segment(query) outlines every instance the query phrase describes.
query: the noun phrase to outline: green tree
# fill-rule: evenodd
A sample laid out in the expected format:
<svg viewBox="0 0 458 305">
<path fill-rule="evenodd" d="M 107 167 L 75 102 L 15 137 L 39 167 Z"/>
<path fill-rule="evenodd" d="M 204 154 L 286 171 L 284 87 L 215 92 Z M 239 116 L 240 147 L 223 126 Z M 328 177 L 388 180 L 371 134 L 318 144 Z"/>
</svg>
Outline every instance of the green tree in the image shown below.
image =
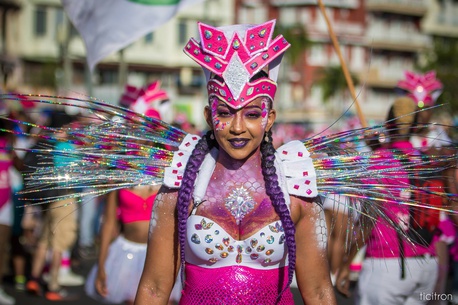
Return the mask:
<svg viewBox="0 0 458 305">
<path fill-rule="evenodd" d="M 277 35 L 282 34 L 285 39 L 291 44 L 291 46 L 286 53 L 287 58 L 289 63 L 293 65 L 297 63 L 301 55 L 303 55 L 304 51 L 311 46 L 311 42 L 308 37 L 306 29 L 304 25 L 298 23 L 291 25 L 277 25 L 275 30 L 274 37 Z"/>
<path fill-rule="evenodd" d="M 344 100 L 346 95 L 345 93 L 348 87 L 344 74 L 340 66 L 327 66 L 329 67 L 324 67 L 318 70 L 317 81 L 318 86 L 320 86 L 322 91 L 322 98 L 324 103 L 328 102 L 330 99 L 336 95 L 342 95 Z M 354 84 L 357 85 L 357 78 L 353 75 L 351 75 Z"/>
<path fill-rule="evenodd" d="M 458 39 L 450 37 L 434 37 L 433 48 L 424 54 L 424 60 L 419 64 L 418 69 L 424 72 L 432 70 L 436 71 L 437 78 L 444 84 L 443 93 L 439 98 L 437 102 L 439 104 L 444 104 L 447 106 L 438 108 L 439 111 L 447 111 L 453 115 L 458 115 L 458 55 Z"/>
</svg>

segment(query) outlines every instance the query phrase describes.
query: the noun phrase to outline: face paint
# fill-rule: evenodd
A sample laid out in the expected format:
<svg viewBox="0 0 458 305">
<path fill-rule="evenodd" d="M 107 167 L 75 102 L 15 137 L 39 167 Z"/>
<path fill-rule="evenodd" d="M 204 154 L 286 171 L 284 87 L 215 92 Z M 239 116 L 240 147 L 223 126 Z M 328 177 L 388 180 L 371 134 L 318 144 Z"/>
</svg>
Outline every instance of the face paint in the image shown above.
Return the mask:
<svg viewBox="0 0 458 305">
<path fill-rule="evenodd" d="M 262 118 L 261 124 L 262 128 L 265 128 L 267 125 L 268 120 L 269 108 L 268 100 L 267 98 L 263 98 L 261 102 L 261 106 L 262 112 L 261 114 Z"/>
<path fill-rule="evenodd" d="M 216 98 L 212 98 L 211 101 L 211 105 L 212 121 L 215 131 L 219 131 L 224 130 L 224 128 L 231 122 L 224 122 L 224 123 L 220 121 L 218 113 L 218 108 L 219 100 Z"/>
<path fill-rule="evenodd" d="M 318 243 L 318 246 L 322 249 L 326 249 L 327 245 L 327 227 L 324 212 L 322 208 L 317 204 L 314 204 L 313 211 L 316 213 L 313 220 L 315 223 L 315 229 L 316 239 Z"/>
</svg>

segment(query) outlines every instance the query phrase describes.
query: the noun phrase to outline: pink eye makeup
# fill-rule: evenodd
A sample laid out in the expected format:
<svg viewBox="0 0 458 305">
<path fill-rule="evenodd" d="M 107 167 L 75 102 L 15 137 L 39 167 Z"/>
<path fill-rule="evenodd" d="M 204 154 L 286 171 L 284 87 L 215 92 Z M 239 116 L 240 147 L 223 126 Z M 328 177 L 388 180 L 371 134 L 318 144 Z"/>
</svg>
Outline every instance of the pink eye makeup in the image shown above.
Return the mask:
<svg viewBox="0 0 458 305">
<path fill-rule="evenodd" d="M 224 129 L 230 122 L 221 122 L 220 117 L 231 117 L 232 115 L 229 110 L 225 107 L 218 107 L 219 105 L 219 100 L 216 98 L 212 98 L 211 103 L 212 122 L 214 127 L 215 131 L 220 131 Z"/>
</svg>

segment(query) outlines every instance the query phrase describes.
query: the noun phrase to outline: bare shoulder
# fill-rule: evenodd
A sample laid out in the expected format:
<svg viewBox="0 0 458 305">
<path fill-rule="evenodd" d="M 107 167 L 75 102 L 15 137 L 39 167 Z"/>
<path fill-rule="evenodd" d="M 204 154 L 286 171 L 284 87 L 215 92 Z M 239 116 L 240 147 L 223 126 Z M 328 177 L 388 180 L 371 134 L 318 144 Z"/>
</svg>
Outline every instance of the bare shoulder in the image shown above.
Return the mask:
<svg viewBox="0 0 458 305">
<path fill-rule="evenodd" d="M 301 197 L 290 195 L 290 200 L 291 202 L 290 207 L 291 215 L 292 219 L 295 224 L 303 218 L 307 216 L 316 215 L 321 208 L 321 206 L 318 202 L 318 198 L 311 198 Z"/>
<path fill-rule="evenodd" d="M 168 187 L 164 185 L 162 185 L 159 190 L 156 197 L 154 205 L 154 209 L 157 211 L 166 212 L 170 213 L 171 212 L 175 212 L 178 196 L 178 189 L 173 189 Z"/>
</svg>

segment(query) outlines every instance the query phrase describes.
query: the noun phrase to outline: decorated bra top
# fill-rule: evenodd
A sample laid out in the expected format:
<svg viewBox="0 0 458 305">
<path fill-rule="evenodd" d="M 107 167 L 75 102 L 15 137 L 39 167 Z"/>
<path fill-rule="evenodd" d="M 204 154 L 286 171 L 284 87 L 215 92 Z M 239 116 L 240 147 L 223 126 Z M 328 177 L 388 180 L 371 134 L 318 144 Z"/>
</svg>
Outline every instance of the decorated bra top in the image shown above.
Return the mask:
<svg viewBox="0 0 458 305">
<path fill-rule="evenodd" d="M 257 269 L 272 269 L 288 265 L 284 231 L 280 220 L 268 224 L 249 237 L 243 240 L 237 240 L 232 237 L 217 223 L 210 218 L 193 214 L 187 220 L 186 262 L 206 268 L 215 268 L 235 265 L 246 266 Z M 292 141 L 279 148 L 276 153 L 276 167 L 280 186 L 285 196 L 286 203 L 289 207 L 290 201 L 289 194 L 312 198 L 317 196 L 316 175 L 309 153 L 300 141 Z M 194 135 L 187 135 L 180 146 L 179 150 L 175 152 L 171 166 L 165 169 L 164 184 L 171 188 L 179 188 L 189 156 L 200 138 Z M 193 196 L 195 201 L 201 201 L 205 196 L 207 188 L 216 164 L 218 151 L 215 147 L 205 158 L 199 170 L 194 189 Z"/>
<path fill-rule="evenodd" d="M 206 268 L 217 268 L 235 265 L 242 266 L 246 266 L 257 269 L 271 269 L 286 266 L 288 265 L 287 254 L 287 250 L 284 231 L 280 220 L 270 223 L 248 238 L 241 240 L 237 240 L 233 238 L 217 223 L 208 218 L 193 214 L 188 218 L 187 227 L 186 261 L 191 264 Z"/>
<path fill-rule="evenodd" d="M 128 189 L 122 189 L 118 191 L 118 206 L 119 218 L 122 223 L 130 223 L 140 221 L 149 221 L 156 194 L 151 195 L 146 198 L 144 198 L 139 195 Z"/>
<path fill-rule="evenodd" d="M 280 35 L 272 39 L 275 23 L 275 19 L 259 25 L 248 25 L 242 24 L 216 28 L 202 23 L 198 23 L 200 42 L 192 37 L 184 49 L 185 53 L 202 66 L 207 79 L 208 98 L 216 97 L 225 102 L 234 109 L 240 109 L 258 97 L 266 96 L 273 100 L 277 89 L 276 81 L 279 67 L 283 54 L 291 45 Z M 268 76 L 251 82 L 251 78 L 266 67 L 268 68 Z M 220 80 L 211 77 L 212 74 L 219 76 Z"/>
</svg>

